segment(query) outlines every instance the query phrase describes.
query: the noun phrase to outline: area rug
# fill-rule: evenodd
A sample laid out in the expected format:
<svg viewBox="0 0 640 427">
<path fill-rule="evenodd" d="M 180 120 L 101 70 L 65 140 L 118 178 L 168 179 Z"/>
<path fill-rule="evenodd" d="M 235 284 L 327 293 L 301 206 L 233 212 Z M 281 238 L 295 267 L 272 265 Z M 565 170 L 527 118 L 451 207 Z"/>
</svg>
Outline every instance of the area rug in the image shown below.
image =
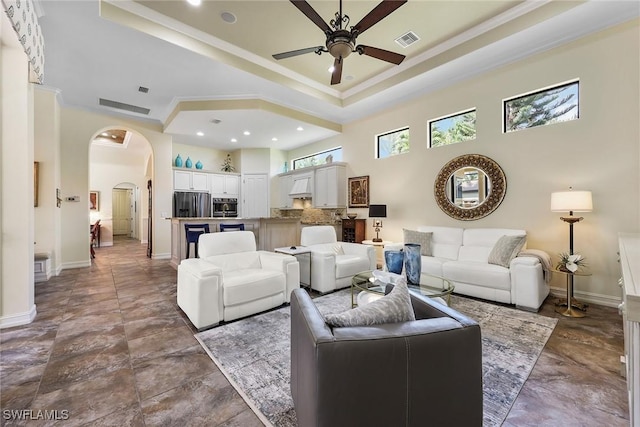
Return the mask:
<svg viewBox="0 0 640 427">
<path fill-rule="evenodd" d="M 290 307 L 283 308 L 223 325 L 195 335 L 205 350 L 256 414 L 266 425 L 278 427 L 297 427 L 295 412 L 289 388 L 290 366 Z M 498 426 L 502 424 L 554 328 L 558 320 L 536 314 L 453 295 L 449 305 L 479 322 L 482 334 L 483 364 L 484 426 Z M 341 312 L 350 308 L 351 301 L 350 290 L 348 289 L 314 299 L 320 311 L 324 314 Z"/>
</svg>

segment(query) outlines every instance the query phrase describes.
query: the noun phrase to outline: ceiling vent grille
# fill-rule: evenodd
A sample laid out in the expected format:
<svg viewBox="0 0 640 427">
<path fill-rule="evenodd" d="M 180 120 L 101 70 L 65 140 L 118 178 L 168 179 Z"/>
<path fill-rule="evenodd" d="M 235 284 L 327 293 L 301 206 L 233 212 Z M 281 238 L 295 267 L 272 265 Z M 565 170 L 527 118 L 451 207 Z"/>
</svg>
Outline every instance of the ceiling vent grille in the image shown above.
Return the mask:
<svg viewBox="0 0 640 427">
<path fill-rule="evenodd" d="M 148 115 L 151 109 L 146 108 L 123 103 L 111 100 L 100 98 L 99 103 L 100 105 L 117 109 L 133 112 L 141 114 Z"/>
<path fill-rule="evenodd" d="M 406 48 L 410 45 L 420 40 L 420 38 L 417 34 L 412 31 L 408 31 L 408 32 L 404 34 L 396 39 L 395 38 L 395 42 L 404 48 Z"/>
</svg>

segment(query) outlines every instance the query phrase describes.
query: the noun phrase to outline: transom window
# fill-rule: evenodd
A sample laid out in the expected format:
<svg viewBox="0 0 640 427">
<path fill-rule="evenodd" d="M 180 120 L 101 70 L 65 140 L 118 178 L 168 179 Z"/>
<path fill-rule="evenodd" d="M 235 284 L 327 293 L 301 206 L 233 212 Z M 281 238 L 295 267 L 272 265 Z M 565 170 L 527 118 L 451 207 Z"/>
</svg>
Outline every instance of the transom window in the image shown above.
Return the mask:
<svg viewBox="0 0 640 427">
<path fill-rule="evenodd" d="M 399 129 L 388 132 L 382 134 L 376 135 L 376 141 L 375 154 L 376 158 L 386 158 L 395 155 L 409 152 L 409 127 Z"/>
<path fill-rule="evenodd" d="M 429 121 L 428 123 L 429 133 L 429 148 L 453 144 L 465 141 L 476 139 L 476 109 L 471 109 Z"/>
<path fill-rule="evenodd" d="M 504 117 L 503 132 L 511 132 L 533 127 L 579 119 L 579 80 L 548 88 L 535 91 L 503 101 L 503 113 Z"/>
<path fill-rule="evenodd" d="M 328 150 L 312 154 L 311 155 L 292 160 L 293 165 L 293 169 L 301 169 L 307 167 L 320 165 L 332 162 L 333 161 L 342 161 L 342 147 L 337 147 Z"/>
</svg>

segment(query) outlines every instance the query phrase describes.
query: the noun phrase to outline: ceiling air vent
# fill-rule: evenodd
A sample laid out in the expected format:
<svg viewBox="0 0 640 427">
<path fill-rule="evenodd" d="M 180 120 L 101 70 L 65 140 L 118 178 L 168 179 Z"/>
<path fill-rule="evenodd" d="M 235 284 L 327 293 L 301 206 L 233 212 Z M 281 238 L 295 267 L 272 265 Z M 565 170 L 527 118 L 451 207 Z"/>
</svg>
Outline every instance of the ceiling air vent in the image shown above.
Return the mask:
<svg viewBox="0 0 640 427">
<path fill-rule="evenodd" d="M 410 45 L 416 42 L 420 39 L 418 35 L 412 31 L 409 31 L 398 38 L 394 41 L 404 48 L 406 48 Z"/>
<path fill-rule="evenodd" d="M 142 93 L 146 93 L 145 94 L 149 92 L 149 88 L 141 86 L 140 85 L 138 91 Z"/>
<path fill-rule="evenodd" d="M 99 103 L 100 105 L 122 110 L 124 110 L 141 114 L 148 115 L 150 111 L 150 109 L 132 105 L 119 102 L 111 100 L 100 98 Z"/>
</svg>

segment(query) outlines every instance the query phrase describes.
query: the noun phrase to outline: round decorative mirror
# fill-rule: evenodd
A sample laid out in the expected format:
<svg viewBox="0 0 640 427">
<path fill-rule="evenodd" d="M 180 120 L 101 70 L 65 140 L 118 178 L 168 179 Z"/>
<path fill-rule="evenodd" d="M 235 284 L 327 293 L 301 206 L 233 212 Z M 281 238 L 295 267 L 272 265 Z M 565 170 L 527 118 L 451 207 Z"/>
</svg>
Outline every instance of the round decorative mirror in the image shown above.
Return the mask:
<svg viewBox="0 0 640 427">
<path fill-rule="evenodd" d="M 506 178 L 503 171 L 497 163 L 486 156 L 475 154 L 469 154 L 460 156 L 451 160 L 441 169 L 436 178 L 434 188 L 435 198 L 440 208 L 451 217 L 461 220 L 474 220 L 482 218 L 494 211 L 501 204 L 506 192 Z"/>
</svg>

